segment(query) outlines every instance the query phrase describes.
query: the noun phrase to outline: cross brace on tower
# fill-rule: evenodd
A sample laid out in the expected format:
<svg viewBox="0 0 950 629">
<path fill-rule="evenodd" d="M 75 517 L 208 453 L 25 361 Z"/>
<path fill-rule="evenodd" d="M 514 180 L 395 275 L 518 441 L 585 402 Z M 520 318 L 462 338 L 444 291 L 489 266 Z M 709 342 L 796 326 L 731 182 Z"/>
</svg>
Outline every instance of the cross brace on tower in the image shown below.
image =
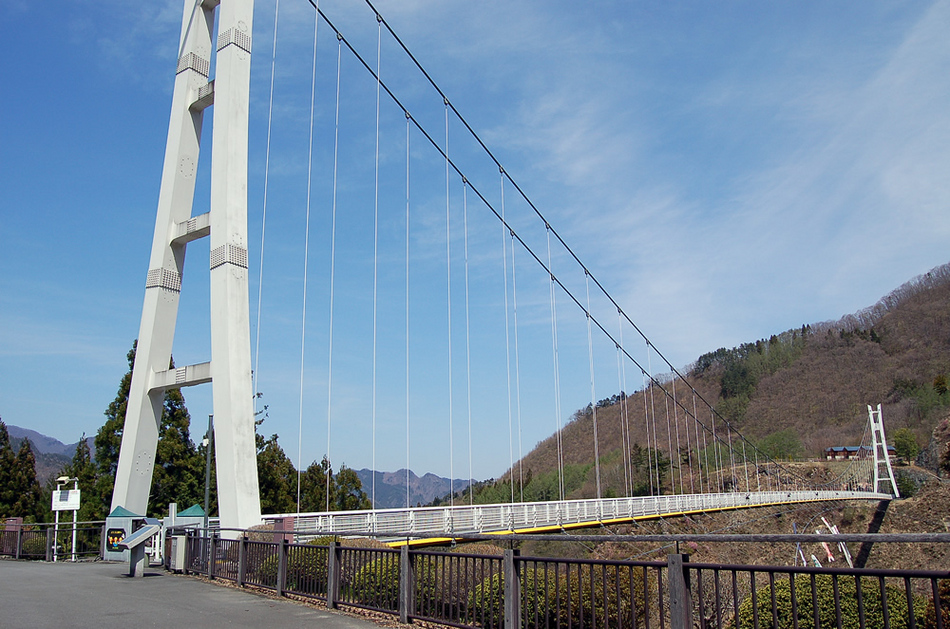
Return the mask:
<svg viewBox="0 0 950 629">
<path fill-rule="evenodd" d="M 166 389 L 212 382 L 219 514 L 222 528 L 246 528 L 260 523 L 260 504 L 257 474 L 249 324 L 247 230 L 247 142 L 253 0 L 184 0 L 179 52 L 154 234 L 146 283 L 145 297 L 111 509 L 120 506 L 135 513 L 146 514 Z M 211 362 L 169 370 L 187 243 L 210 236 Z M 192 216 L 202 125 L 205 110 L 213 105 L 209 213 Z M 215 52 L 215 77 L 210 79 L 212 44 Z M 217 42 L 212 41 L 217 13 Z"/>
</svg>

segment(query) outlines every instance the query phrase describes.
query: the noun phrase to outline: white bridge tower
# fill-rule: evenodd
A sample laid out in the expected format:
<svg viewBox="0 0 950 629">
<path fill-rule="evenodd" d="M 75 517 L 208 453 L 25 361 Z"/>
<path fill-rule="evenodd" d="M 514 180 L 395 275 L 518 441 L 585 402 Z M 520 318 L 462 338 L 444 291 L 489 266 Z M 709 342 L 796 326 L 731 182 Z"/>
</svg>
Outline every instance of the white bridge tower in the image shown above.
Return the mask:
<svg viewBox="0 0 950 629">
<path fill-rule="evenodd" d="M 142 515 L 146 512 L 166 389 L 212 382 L 219 513 L 222 527 L 246 528 L 260 523 L 260 505 L 257 475 L 249 325 L 247 232 L 247 142 L 253 0 L 185 0 L 179 52 L 153 241 L 146 282 L 144 303 L 112 504 Z M 211 361 L 169 370 L 187 243 L 210 236 Z M 192 215 L 202 126 L 205 110 L 213 105 L 209 212 Z M 215 54 L 215 78 L 210 78 L 211 54 Z M 217 42 L 212 41 L 217 17 Z"/>
<path fill-rule="evenodd" d="M 871 405 L 867 405 L 872 438 L 874 463 L 874 484 L 873 491 L 877 492 L 881 482 L 890 483 L 893 496 L 896 498 L 900 497 L 891 465 L 885 437 L 881 405 L 877 404 L 876 411 Z M 886 487 L 883 493 L 888 493 Z"/>
</svg>

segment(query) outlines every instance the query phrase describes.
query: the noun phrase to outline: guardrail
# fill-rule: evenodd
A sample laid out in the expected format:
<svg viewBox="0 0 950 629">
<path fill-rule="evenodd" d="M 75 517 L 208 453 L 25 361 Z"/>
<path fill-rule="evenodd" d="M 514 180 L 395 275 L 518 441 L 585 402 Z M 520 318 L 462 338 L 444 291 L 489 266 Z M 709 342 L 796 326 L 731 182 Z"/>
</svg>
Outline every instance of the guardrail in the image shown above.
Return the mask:
<svg viewBox="0 0 950 629">
<path fill-rule="evenodd" d="M 285 518 L 293 518 L 295 532 L 302 537 L 332 533 L 349 534 L 410 534 L 416 536 L 446 535 L 459 537 L 463 534 L 567 527 L 577 524 L 636 519 L 665 515 L 795 503 L 837 500 L 888 500 L 894 498 L 888 494 L 857 491 L 798 490 L 788 491 L 747 492 L 653 496 L 487 505 L 466 505 L 354 511 L 267 515 L 265 520 L 281 523 Z"/>
<path fill-rule="evenodd" d="M 663 561 L 608 561 L 520 556 L 516 550 L 506 550 L 503 555 L 379 548 L 350 548 L 334 542 L 324 545 L 253 541 L 245 537 L 233 540 L 192 536 L 179 538 L 186 542 L 186 571 L 275 591 L 280 596 L 292 595 L 323 601 L 329 608 L 349 607 L 366 609 L 399 618 L 404 624 L 415 620 L 470 629 L 668 629 L 806 629 L 815 628 L 950 629 L 950 571 L 835 569 L 690 563 L 687 555 L 671 554 Z"/>
</svg>

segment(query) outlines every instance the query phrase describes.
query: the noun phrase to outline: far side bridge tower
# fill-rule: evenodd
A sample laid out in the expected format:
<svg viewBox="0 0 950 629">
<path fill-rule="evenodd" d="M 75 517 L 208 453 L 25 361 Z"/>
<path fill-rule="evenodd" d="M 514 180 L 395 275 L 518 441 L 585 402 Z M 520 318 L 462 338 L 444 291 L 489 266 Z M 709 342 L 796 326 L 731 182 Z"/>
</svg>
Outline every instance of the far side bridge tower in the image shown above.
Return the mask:
<svg viewBox="0 0 950 629">
<path fill-rule="evenodd" d="M 140 515 L 147 510 L 165 389 L 212 383 L 219 510 L 222 527 L 247 528 L 261 522 L 256 460 L 249 322 L 247 224 L 247 148 L 253 0 L 184 0 L 179 52 L 157 212 L 135 362 L 111 509 L 121 506 Z M 169 370 L 180 296 L 186 248 L 190 241 L 210 237 L 211 361 Z M 202 126 L 205 113 L 213 105 L 209 212 L 192 215 Z M 210 78 L 211 54 L 215 54 L 215 76 Z M 212 41 L 217 19 L 217 41 Z"/>
</svg>

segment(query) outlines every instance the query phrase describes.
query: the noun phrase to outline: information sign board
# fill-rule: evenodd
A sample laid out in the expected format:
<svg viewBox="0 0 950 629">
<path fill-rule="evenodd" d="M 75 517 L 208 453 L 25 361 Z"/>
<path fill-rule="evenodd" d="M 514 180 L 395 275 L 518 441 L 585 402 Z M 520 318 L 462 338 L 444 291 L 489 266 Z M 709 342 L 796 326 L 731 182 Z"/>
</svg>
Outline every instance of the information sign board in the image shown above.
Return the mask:
<svg viewBox="0 0 950 629">
<path fill-rule="evenodd" d="M 63 489 L 52 491 L 52 511 L 72 511 L 79 510 L 80 506 L 80 496 L 81 490 L 77 489 Z"/>
</svg>

